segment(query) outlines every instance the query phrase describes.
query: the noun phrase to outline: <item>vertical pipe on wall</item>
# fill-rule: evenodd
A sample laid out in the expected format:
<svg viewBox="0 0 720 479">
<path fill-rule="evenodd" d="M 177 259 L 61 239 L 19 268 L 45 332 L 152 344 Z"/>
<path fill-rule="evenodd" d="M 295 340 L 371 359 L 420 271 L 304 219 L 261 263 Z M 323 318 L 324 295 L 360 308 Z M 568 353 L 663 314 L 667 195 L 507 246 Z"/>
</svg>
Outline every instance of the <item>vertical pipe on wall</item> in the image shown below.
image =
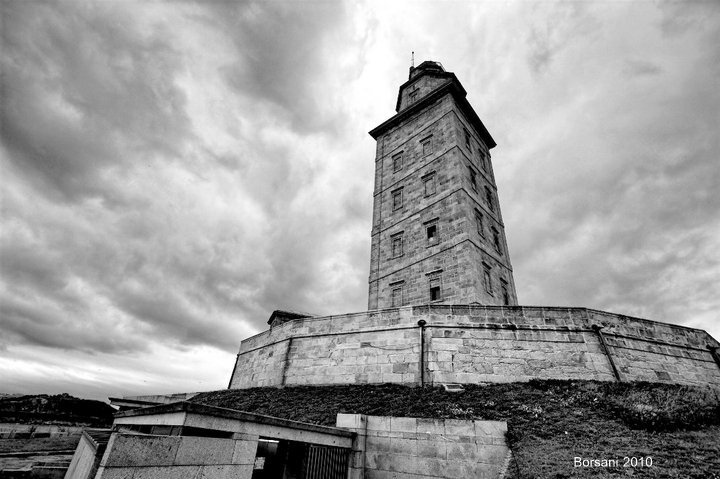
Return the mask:
<svg viewBox="0 0 720 479">
<path fill-rule="evenodd" d="M 591 327 L 598 335 L 600 339 L 601 346 L 605 354 L 608 358 L 614 374 L 618 382 L 622 381 L 620 374 L 616 366 L 607 344 L 604 336 L 601 331 L 603 327 L 595 324 Z"/>
<path fill-rule="evenodd" d="M 418 365 L 419 365 L 420 381 L 420 386 L 424 387 L 425 366 L 424 361 L 424 331 L 425 321 L 423 320 L 418 321 L 418 325 L 420 329 L 420 353 Z"/>
<path fill-rule="evenodd" d="M 284 362 L 283 366 L 280 386 L 284 386 L 286 379 L 286 375 L 289 365 L 291 348 L 293 340 L 293 336 L 288 339 L 287 348 L 285 354 Z"/>
</svg>

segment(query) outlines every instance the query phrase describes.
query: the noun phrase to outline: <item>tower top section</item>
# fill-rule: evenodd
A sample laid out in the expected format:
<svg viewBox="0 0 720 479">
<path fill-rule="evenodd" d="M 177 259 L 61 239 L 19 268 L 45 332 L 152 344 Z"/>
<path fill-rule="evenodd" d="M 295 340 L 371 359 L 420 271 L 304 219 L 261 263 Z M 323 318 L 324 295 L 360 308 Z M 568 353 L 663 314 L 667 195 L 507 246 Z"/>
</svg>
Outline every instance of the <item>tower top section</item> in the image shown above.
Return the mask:
<svg viewBox="0 0 720 479">
<path fill-rule="evenodd" d="M 428 60 L 423 62 L 418 67 L 410 66 L 409 80 L 413 79 L 416 76 L 423 72 L 434 72 L 445 73 L 445 70 L 440 62 L 437 62 Z"/>
<path fill-rule="evenodd" d="M 495 147 L 496 143 L 466 98 L 467 92 L 453 72 L 447 72 L 440 62 L 427 60 L 421 63 L 416 67 L 411 66 L 409 70 L 409 79 L 399 87 L 395 110 L 398 113 L 369 132 L 369 134 L 376 140 L 386 132 L 413 116 L 446 95 L 451 95 L 459 108 L 488 149 Z"/>
</svg>

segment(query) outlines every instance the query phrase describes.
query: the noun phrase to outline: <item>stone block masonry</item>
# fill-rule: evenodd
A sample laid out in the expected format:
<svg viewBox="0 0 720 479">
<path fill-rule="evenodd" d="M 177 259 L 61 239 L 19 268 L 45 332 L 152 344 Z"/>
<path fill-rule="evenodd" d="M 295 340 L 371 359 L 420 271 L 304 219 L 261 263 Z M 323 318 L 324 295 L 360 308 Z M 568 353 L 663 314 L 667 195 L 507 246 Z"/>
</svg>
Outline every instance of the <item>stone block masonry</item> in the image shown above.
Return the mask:
<svg viewBox="0 0 720 479">
<path fill-rule="evenodd" d="M 459 305 L 425 305 L 370 311 L 362 313 L 299 319 L 282 324 L 242 342 L 229 388 L 294 385 L 367 384 L 392 383 L 426 385 L 445 383 L 489 383 L 526 381 L 534 378 L 637 381 L 641 380 L 720 388 L 720 368 L 711 351 L 720 344 L 705 331 L 583 308 Z"/>
<path fill-rule="evenodd" d="M 96 477 L 104 479 L 119 478 L 155 479 L 166 478 L 184 479 L 211 478 L 224 479 L 229 477 L 250 479 L 252 477 L 257 441 L 181 436 L 147 436 L 132 434 L 116 434 L 112 436 Z"/>
<path fill-rule="evenodd" d="M 377 141 L 369 283 L 368 310 L 432 302 L 436 304 L 470 303 L 516 305 L 517 300 L 490 154 L 496 144 L 465 98 L 466 93 L 455 76 L 434 62 L 425 62 L 411 73 L 409 81 L 400 87 L 397 114 L 370 132 Z"/>
<path fill-rule="evenodd" d="M 450 479 L 461 478 L 493 479 L 501 477 L 509 451 L 505 439 L 507 424 L 501 421 L 484 421 L 377 416 L 369 416 L 353 414 L 337 414 L 337 426 L 349 429 L 358 435 L 354 445 L 349 477 L 376 479 L 394 478 L 411 479 L 446 478 Z"/>
</svg>

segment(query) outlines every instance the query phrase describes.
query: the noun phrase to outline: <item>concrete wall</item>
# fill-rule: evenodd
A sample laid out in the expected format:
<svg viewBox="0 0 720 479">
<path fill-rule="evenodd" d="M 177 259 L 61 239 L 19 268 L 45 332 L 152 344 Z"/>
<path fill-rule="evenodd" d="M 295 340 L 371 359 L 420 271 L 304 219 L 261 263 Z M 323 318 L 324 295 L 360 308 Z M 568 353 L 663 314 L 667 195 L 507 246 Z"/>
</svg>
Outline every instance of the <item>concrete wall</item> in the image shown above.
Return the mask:
<svg viewBox="0 0 720 479">
<path fill-rule="evenodd" d="M 348 428 L 358 434 L 351 458 L 350 479 L 375 479 L 470 478 L 487 479 L 501 477 L 509 454 L 505 440 L 506 422 L 497 421 L 451 420 L 397 417 L 388 417 L 338 414 L 337 426 Z"/>
<path fill-rule="evenodd" d="M 65 479 L 92 479 L 97 469 L 96 459 L 97 445 L 91 438 L 86 435 L 82 435 L 68 468 L 64 476 Z"/>
<path fill-rule="evenodd" d="M 641 380 L 720 387 L 720 369 L 706 346 L 720 346 L 705 331 L 581 308 L 564 308 L 432 305 L 389 309 L 348 315 L 300 319 L 283 324 L 242 342 L 230 388 L 244 388 L 261 386 L 394 383 L 419 384 L 422 376 L 426 385 L 447 382 L 467 383 L 524 381 L 535 378 L 616 380 L 610 360 L 613 360 L 621 380 Z M 422 361 L 419 320 L 426 321 Z M 607 348 L 603 348 L 600 336 L 592 325 L 601 325 Z"/>
<path fill-rule="evenodd" d="M 251 479 L 257 447 L 258 438 L 228 439 L 182 436 L 157 436 L 114 433 L 111 438 L 96 477 L 98 479 L 132 478 L 137 479 L 195 479 L 201 477 L 205 479 L 225 479 L 231 477 L 238 479 Z"/>
</svg>

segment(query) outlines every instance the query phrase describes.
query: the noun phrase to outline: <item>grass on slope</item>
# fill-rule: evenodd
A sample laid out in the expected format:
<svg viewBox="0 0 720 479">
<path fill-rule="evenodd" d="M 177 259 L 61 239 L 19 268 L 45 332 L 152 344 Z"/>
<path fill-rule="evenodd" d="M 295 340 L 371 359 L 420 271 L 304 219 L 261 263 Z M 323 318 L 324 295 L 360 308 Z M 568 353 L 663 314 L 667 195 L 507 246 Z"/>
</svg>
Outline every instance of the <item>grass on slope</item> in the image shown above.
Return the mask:
<svg viewBox="0 0 720 479">
<path fill-rule="evenodd" d="M 720 478 L 720 401 L 716 393 L 682 386 L 646 383 L 609 383 L 589 381 L 565 381 L 549 380 L 507 384 L 467 385 L 464 393 L 448 393 L 440 388 L 421 388 L 396 385 L 375 385 L 267 388 L 217 391 L 198 395 L 191 401 L 317 424 L 334 425 L 337 413 L 356 413 L 372 415 L 469 419 L 504 420 L 508 422 L 508 442 L 513 452 L 513 461 L 507 475 L 516 479 L 537 478 L 592 477 Z M 619 467 L 575 467 L 575 457 L 591 460 L 617 459 Z M 623 467 L 623 457 L 641 459 L 652 458 L 652 467 Z"/>
</svg>

